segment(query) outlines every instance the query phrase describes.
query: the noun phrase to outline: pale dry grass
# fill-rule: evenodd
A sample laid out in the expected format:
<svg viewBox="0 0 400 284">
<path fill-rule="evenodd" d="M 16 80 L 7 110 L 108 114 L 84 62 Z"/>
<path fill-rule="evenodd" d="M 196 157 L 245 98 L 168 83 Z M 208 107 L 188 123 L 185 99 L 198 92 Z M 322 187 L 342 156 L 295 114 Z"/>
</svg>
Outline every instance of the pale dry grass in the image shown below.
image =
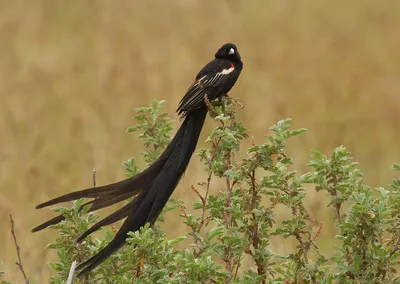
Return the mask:
<svg viewBox="0 0 400 284">
<path fill-rule="evenodd" d="M 231 96 L 240 97 L 247 107 L 239 114 L 259 143 L 271 124 L 281 118 L 293 117 L 295 127 L 307 127 L 310 131 L 291 142 L 289 150 L 300 166 L 308 161 L 311 149 L 327 153 L 335 146 L 343 144 L 349 148 L 373 185 L 387 184 L 392 176 L 390 165 L 400 158 L 399 110 L 400 106 L 400 2 L 366 0 L 344 1 L 191 1 L 187 0 L 141 1 L 67 1 L 55 0 L 28 1 L 0 1 L 0 215 L 1 219 L 0 254 L 7 279 L 20 284 L 23 280 L 14 263 L 16 256 L 9 231 L 8 214 L 13 214 L 27 272 L 35 283 L 46 283 L 49 275 L 45 262 L 53 256 L 44 246 L 56 237 L 56 233 L 49 230 L 36 234 L 29 233 L 32 227 L 53 214 L 48 210 L 34 211 L 35 204 L 57 195 L 91 185 L 91 168 L 97 167 L 99 184 L 109 183 L 123 178 L 122 161 L 141 152 L 135 137 L 124 133 L 125 128 L 131 124 L 132 108 L 147 105 L 152 98 L 167 99 L 167 110 L 172 116 L 178 102 L 198 70 L 210 59 L 221 44 L 230 40 L 237 44 L 244 60 L 244 71 Z M 188 186 L 202 177 L 198 158 L 194 158 L 183 181 L 174 196 L 187 201 L 194 199 Z M 309 201 L 311 210 L 323 220 L 330 221 L 330 211 L 313 192 Z M 202 137 L 215 125 L 209 120 L 206 124 Z M 331 232 L 328 224 L 321 239 L 327 238 Z"/>
</svg>

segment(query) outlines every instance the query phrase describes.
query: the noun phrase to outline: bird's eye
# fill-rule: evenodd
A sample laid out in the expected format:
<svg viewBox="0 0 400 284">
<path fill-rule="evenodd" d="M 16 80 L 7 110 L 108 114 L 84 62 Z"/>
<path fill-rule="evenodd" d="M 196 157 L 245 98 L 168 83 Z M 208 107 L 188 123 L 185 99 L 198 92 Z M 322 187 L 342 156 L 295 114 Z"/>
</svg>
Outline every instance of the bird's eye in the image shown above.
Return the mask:
<svg viewBox="0 0 400 284">
<path fill-rule="evenodd" d="M 235 54 L 235 52 L 233 48 L 230 48 L 229 53 L 230 54 L 228 55 Z"/>
</svg>

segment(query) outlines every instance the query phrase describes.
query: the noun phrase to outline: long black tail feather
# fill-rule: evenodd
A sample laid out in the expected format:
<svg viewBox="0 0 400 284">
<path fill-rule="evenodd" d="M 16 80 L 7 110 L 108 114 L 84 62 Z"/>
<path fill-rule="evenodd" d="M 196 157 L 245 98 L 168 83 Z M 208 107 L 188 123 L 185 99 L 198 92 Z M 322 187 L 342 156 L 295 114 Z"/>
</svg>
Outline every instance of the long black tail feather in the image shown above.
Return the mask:
<svg viewBox="0 0 400 284">
<path fill-rule="evenodd" d="M 106 226 L 116 222 L 126 217 L 137 210 L 141 202 L 145 196 L 143 193 L 135 198 L 127 204 L 115 212 L 102 219 L 102 220 L 98 222 L 91 227 L 85 232 L 77 239 L 77 242 L 80 242 L 87 236 L 104 226 Z"/>
<path fill-rule="evenodd" d="M 208 110 L 204 108 L 192 112 L 187 116 L 171 142 L 158 159 L 146 170 L 136 176 L 123 181 L 104 186 L 77 191 L 61 196 L 40 204 L 35 208 L 41 208 L 64 202 L 76 200 L 82 198 L 95 198 L 81 206 L 91 205 L 89 212 L 104 208 L 134 196 L 136 197 L 124 206 L 95 224 L 80 236 L 76 241 L 79 242 L 92 233 L 102 227 L 113 223 L 126 217 L 126 219 L 115 237 L 107 246 L 94 256 L 78 266 L 76 270 L 81 270 L 79 276 L 86 274 L 96 267 L 124 244 L 128 236 L 128 231 L 136 231 L 147 223 L 154 224 L 157 218 L 173 192 L 187 167 L 196 146 Z M 66 218 L 60 215 L 34 228 L 33 232 L 39 231 L 47 227 L 58 223 Z"/>
<path fill-rule="evenodd" d="M 103 196 L 82 204 L 80 210 L 82 210 L 85 206 L 90 205 L 92 205 L 91 206 L 88 211 L 88 212 L 92 212 L 112 205 L 132 197 L 136 195 L 137 194 L 134 190 L 134 192 L 128 192 L 120 195 L 110 196 Z M 59 215 L 47 221 L 32 229 L 32 232 L 37 232 L 42 230 L 52 225 L 54 225 L 66 219 L 63 215 Z"/>
</svg>

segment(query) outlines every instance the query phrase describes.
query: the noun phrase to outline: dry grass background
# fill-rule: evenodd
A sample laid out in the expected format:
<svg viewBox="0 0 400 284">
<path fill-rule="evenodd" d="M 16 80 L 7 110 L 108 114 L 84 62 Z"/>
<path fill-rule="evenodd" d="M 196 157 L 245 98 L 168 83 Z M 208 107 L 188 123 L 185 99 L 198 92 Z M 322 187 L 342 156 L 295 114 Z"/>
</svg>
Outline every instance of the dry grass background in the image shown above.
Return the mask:
<svg viewBox="0 0 400 284">
<path fill-rule="evenodd" d="M 171 1 L 107 1 L 15 0 L 0 2 L 0 224 L 0 256 L 7 279 L 21 284 L 23 280 L 14 264 L 16 257 L 9 230 L 8 213 L 13 214 L 27 272 L 34 283 L 46 283 L 50 273 L 44 262 L 55 256 L 44 247 L 57 236 L 51 229 L 39 234 L 30 234 L 31 227 L 53 215 L 49 210 L 34 211 L 35 204 L 57 195 L 91 185 L 91 169 L 97 167 L 99 184 L 121 180 L 125 176 L 120 162 L 141 151 L 134 135 L 125 135 L 124 130 L 130 125 L 134 107 L 147 106 L 152 98 L 167 99 L 166 109 L 173 117 L 176 105 L 198 70 L 211 59 L 216 49 L 225 42 L 231 41 L 237 44 L 245 64 L 243 73 L 231 96 L 240 97 L 247 107 L 239 114 L 259 143 L 271 124 L 282 118 L 293 117 L 295 127 L 307 127 L 309 132 L 293 140 L 288 149 L 298 164 L 303 165 L 309 160 L 310 150 L 318 150 L 328 154 L 333 147 L 343 144 L 351 151 L 372 185 L 387 184 L 393 175 L 390 171 L 391 162 L 400 161 L 400 93 L 400 1 L 353 0 L 325 1 L 312 0 L 294 1 L 201 1 L 191 0 Z M 194 157 L 183 182 L 174 195 L 186 201 L 194 199 L 187 186 L 203 177 L 198 159 Z M 319 195 L 311 192 L 309 201 L 311 210 L 322 220 L 330 222 L 332 217 Z M 202 138 L 216 125 L 208 119 Z M 322 239 L 328 238 L 331 228 L 327 225 Z"/>
</svg>

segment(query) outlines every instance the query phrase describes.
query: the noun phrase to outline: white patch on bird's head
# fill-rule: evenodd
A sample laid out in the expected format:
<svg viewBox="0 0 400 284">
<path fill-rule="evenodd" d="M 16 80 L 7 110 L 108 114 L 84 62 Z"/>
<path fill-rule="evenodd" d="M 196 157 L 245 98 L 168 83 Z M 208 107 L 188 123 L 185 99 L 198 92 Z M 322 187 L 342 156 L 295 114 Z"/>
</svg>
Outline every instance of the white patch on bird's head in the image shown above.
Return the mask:
<svg viewBox="0 0 400 284">
<path fill-rule="evenodd" d="M 233 48 L 230 48 L 229 53 L 229 55 L 235 54 L 235 52 Z"/>
</svg>

